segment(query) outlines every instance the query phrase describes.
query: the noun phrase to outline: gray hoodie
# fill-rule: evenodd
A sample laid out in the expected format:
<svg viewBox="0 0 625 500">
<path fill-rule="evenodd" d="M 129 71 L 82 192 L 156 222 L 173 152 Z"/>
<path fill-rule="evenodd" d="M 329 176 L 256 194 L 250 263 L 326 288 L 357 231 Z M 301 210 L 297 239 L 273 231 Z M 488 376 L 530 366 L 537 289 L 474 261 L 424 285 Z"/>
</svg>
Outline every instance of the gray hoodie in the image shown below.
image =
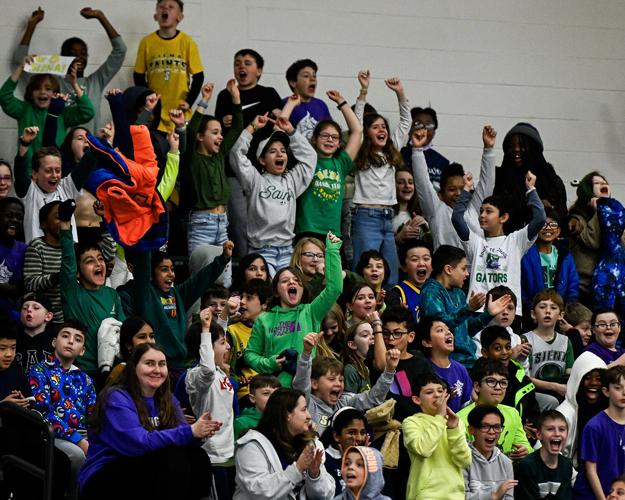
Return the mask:
<svg viewBox="0 0 625 500">
<path fill-rule="evenodd" d="M 357 450 L 363 458 L 366 470 L 366 474 L 364 483 L 356 496 L 353 492 L 346 488 L 342 493 L 334 498 L 334 500 L 391 500 L 388 496 L 382 495 L 381 492 L 384 487 L 385 483 L 383 475 L 383 458 L 380 452 L 375 448 L 360 446 L 355 446 L 347 449 L 343 456 L 343 470 L 347 454 L 351 451 Z"/>
<path fill-rule="evenodd" d="M 486 459 L 474 446 L 472 442 L 469 445 L 472 455 L 472 460 L 471 464 L 468 468 L 463 470 L 465 485 L 466 499 L 473 500 L 491 500 L 491 496 L 503 481 L 514 479 L 514 474 L 511 460 L 496 446 L 490 459 Z M 514 498 L 512 489 L 506 492 L 503 497 L 504 500 L 510 500 Z"/>
<path fill-rule="evenodd" d="M 375 384 L 370 390 L 357 394 L 343 392 L 336 404 L 331 406 L 315 396 L 311 394 L 311 381 L 312 361 L 309 354 L 302 353 L 297 362 L 297 370 L 292 384 L 293 388 L 300 390 L 305 393 L 308 405 L 308 409 L 313 421 L 316 425 L 318 434 L 322 435 L 326 428 L 330 425 L 333 414 L 343 406 L 351 406 L 359 410 L 365 411 L 383 403 L 394 379 L 395 372 L 384 371 Z"/>
<path fill-rule="evenodd" d="M 296 200 L 308 187 L 312 180 L 316 168 L 317 154 L 305 137 L 296 131 L 290 138 L 289 157 L 294 156 L 298 161 L 297 165 L 282 175 L 273 175 L 266 172 L 261 175 L 252 164 L 247 156 L 252 136 L 248 131 L 244 130 L 232 148 L 230 154 L 230 163 L 247 196 L 248 240 L 252 247 L 259 248 L 266 246 L 290 246 L 293 241 L 296 212 Z"/>
</svg>

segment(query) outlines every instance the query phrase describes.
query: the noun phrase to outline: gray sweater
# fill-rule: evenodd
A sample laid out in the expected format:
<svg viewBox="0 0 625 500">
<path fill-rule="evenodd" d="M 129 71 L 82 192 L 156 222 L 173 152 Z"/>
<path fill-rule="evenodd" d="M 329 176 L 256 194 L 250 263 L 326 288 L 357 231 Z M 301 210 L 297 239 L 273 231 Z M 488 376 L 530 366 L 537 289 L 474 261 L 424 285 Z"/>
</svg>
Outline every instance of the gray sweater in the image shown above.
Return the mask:
<svg viewBox="0 0 625 500">
<path fill-rule="evenodd" d="M 260 248 L 264 246 L 273 246 L 282 247 L 291 245 L 293 241 L 296 212 L 296 200 L 308 187 L 314 175 L 317 159 L 317 154 L 305 137 L 296 131 L 290 138 L 289 156 L 293 155 L 298 161 L 297 165 L 282 175 L 274 175 L 267 173 L 260 174 L 247 157 L 252 135 L 245 129 L 232 148 L 230 154 L 230 163 L 247 196 L 248 240 L 251 247 Z"/>
<path fill-rule="evenodd" d="M 311 394 L 311 382 L 312 360 L 306 353 L 302 353 L 298 360 L 296 373 L 293 382 L 293 388 L 300 390 L 305 393 L 308 405 L 308 409 L 313 421 L 317 427 L 317 431 L 321 436 L 326 428 L 330 426 L 332 415 L 344 406 L 351 406 L 359 410 L 365 411 L 383 403 L 394 379 L 395 372 L 384 371 L 370 390 L 357 394 L 344 392 L 335 405 L 331 406 L 315 396 Z"/>
<path fill-rule="evenodd" d="M 491 500 L 491 496 L 498 488 L 503 481 L 514 479 L 514 474 L 511 460 L 496 446 L 491 457 L 487 459 L 475 448 L 473 443 L 469 443 L 472 455 L 472 459 L 471 464 L 468 468 L 463 470 L 465 485 L 466 499 L 471 500 Z M 512 488 L 503 495 L 503 500 L 512 500 L 514 497 Z"/>
</svg>

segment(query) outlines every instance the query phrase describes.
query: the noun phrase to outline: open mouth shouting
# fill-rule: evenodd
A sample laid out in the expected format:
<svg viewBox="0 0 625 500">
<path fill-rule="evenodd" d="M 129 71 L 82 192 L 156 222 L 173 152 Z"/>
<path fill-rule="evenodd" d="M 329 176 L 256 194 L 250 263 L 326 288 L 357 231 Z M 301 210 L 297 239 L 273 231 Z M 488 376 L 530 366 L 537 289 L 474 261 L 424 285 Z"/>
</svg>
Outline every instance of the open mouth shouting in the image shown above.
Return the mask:
<svg viewBox="0 0 625 500">
<path fill-rule="evenodd" d="M 6 233 L 8 236 L 13 238 L 17 236 L 18 231 L 18 227 L 17 225 L 13 223 L 9 223 L 6 229 Z"/>
<path fill-rule="evenodd" d="M 563 438 L 559 436 L 550 439 L 547 443 L 548 448 L 551 453 L 556 454 L 560 452 L 562 448 L 563 444 Z"/>
</svg>

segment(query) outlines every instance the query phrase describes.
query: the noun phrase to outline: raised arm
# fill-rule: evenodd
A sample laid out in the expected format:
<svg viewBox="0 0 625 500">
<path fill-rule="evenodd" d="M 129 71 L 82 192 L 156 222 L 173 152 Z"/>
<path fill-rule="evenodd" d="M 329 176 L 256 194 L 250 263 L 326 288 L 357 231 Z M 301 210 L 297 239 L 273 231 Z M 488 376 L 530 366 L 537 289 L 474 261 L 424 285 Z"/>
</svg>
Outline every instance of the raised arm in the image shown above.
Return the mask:
<svg viewBox="0 0 625 500">
<path fill-rule="evenodd" d="M 543 204 L 538 195 L 535 188 L 536 176 L 529 170 L 526 175 L 526 184 L 528 200 L 528 205 L 531 207 L 532 217 L 528 225 L 528 240 L 530 241 L 534 240 L 546 222 L 546 215 Z"/>
<path fill-rule="evenodd" d="M 203 399 L 208 392 L 210 386 L 214 381 L 216 377 L 216 367 L 210 329 L 212 318 L 212 314 L 210 309 L 206 308 L 200 312 L 200 318 L 202 325 L 201 339 L 199 351 L 200 353 L 200 359 L 198 365 L 188 370 L 185 383 L 187 391 L 194 413 L 199 414 L 203 411 L 198 405 Z"/>
<path fill-rule="evenodd" d="M 342 242 L 337 236 L 329 232 L 326 239 L 325 266 L 324 274 L 325 272 L 326 285 L 320 294 L 310 304 L 312 317 L 315 321 L 320 323 L 342 292 L 343 283 L 340 254 L 340 249 Z"/>
<path fill-rule="evenodd" d="M 426 218 L 429 219 L 436 213 L 437 206 L 443 203 L 440 199 L 430 180 L 428 170 L 427 163 L 423 151 L 423 147 L 428 143 L 427 130 L 424 128 L 415 128 L 412 133 L 411 139 L 412 151 L 412 169 L 415 182 L 414 183 L 420 205 Z"/>
<path fill-rule="evenodd" d="M 29 46 L 37 25 L 44 19 L 45 11 L 39 7 L 34 11 L 32 12 L 27 22 L 27 24 L 19 45 L 14 52 L 13 59 L 13 65 L 19 65 L 24 56 L 26 56 L 28 52 Z"/>
<path fill-rule="evenodd" d="M 496 155 L 494 150 L 497 133 L 492 126 L 486 125 L 483 129 L 482 137 L 484 147 L 481 162 L 480 174 L 471 202 L 471 206 L 478 212 L 483 199 L 491 195 L 493 191 L 495 182 L 495 161 Z"/>
<path fill-rule="evenodd" d="M 344 149 L 352 160 L 356 158 L 362 142 L 362 136 L 363 128 L 356 115 L 340 92 L 336 90 L 329 90 L 327 93 L 328 98 L 337 104 L 337 108 L 341 111 L 349 129 L 349 134 L 347 142 Z"/>
<path fill-rule="evenodd" d="M 27 165 L 26 158 L 27 153 L 30 146 L 35 139 L 39 131 L 39 127 L 33 126 L 25 128 L 19 142 L 18 151 L 14 161 L 14 170 L 15 190 L 17 195 L 21 198 L 25 197 L 32 182 L 30 175 L 31 175 L 31 169 L 29 165 Z"/>
<path fill-rule="evenodd" d="M 107 18 L 102 11 L 98 9 L 94 9 L 90 7 L 85 7 L 80 10 L 80 15 L 86 19 L 97 19 L 105 31 L 109 39 L 112 39 L 120 36 L 119 34 L 111 24 Z"/>
<path fill-rule="evenodd" d="M 464 215 L 470 202 L 472 197 L 471 188 L 472 181 L 470 181 L 465 175 L 465 187 L 453 208 L 452 219 L 452 223 L 461 240 L 466 242 L 469 241 L 470 231 L 469 227 L 464 219 Z"/>
<path fill-rule="evenodd" d="M 363 123 L 364 113 L 365 108 L 366 104 L 366 99 L 370 82 L 370 72 L 367 68 L 367 70 L 360 70 L 358 74 L 358 80 L 360 84 L 360 91 L 355 104 L 354 110 L 356 117 L 361 124 Z"/>
<path fill-rule="evenodd" d="M 406 143 L 410 130 L 412 122 L 409 105 L 402 82 L 398 77 L 385 80 L 385 83 L 397 96 L 399 107 L 399 115 L 400 121 L 392 136 L 392 140 L 397 150 L 400 150 Z"/>
<path fill-rule="evenodd" d="M 252 134 L 256 131 L 266 126 L 269 122 L 267 114 L 257 116 L 243 131 L 231 149 L 229 157 L 231 166 L 244 188 L 251 189 L 253 185 L 260 177 L 260 175 L 247 156 L 252 138 Z"/>
</svg>

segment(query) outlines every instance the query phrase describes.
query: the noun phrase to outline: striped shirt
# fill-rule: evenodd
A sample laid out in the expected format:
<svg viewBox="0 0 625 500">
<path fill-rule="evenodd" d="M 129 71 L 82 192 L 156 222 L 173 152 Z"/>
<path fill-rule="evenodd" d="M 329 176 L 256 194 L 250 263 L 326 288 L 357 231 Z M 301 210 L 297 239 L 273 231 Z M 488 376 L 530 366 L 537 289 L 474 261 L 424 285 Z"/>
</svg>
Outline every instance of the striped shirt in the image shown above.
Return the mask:
<svg viewBox="0 0 625 500">
<path fill-rule="evenodd" d="M 64 320 L 58 276 L 57 274 L 55 281 L 51 276 L 54 274 L 59 273 L 61 265 L 61 251 L 60 247 L 55 247 L 47 243 L 42 236 L 32 240 L 26 250 L 24 268 L 24 283 L 26 290 L 31 291 L 39 292 L 46 296 L 51 303 L 54 316 L 53 322 L 58 324 L 63 323 Z"/>
</svg>

